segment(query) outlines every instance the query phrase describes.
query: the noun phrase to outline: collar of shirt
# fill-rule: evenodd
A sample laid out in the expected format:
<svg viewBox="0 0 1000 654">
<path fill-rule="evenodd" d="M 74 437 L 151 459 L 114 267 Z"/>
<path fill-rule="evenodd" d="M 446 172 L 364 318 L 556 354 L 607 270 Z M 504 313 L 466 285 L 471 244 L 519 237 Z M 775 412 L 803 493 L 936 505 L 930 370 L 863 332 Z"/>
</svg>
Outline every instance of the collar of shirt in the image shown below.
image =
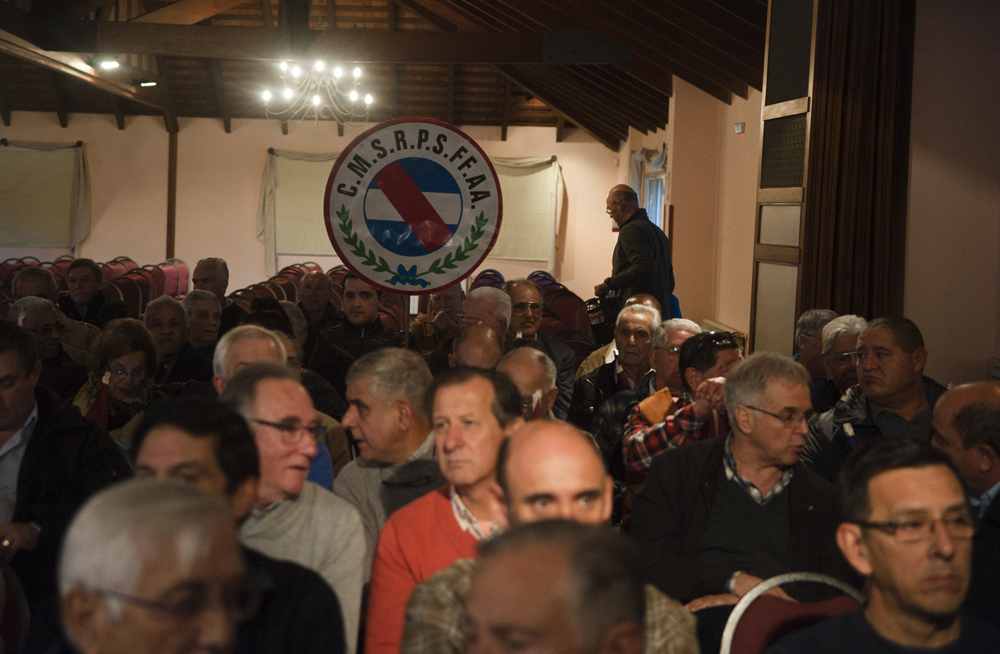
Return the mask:
<svg viewBox="0 0 1000 654">
<path fill-rule="evenodd" d="M 616 362 L 615 372 L 617 385 L 617 390 L 627 390 L 635 388 L 636 382 L 630 379 L 621 364 Z"/>
<path fill-rule="evenodd" d="M 875 423 L 881 428 L 885 425 L 900 426 L 900 430 L 904 432 L 911 426 L 917 427 L 921 426 L 925 423 L 929 427 L 931 421 L 933 409 L 933 404 L 929 403 L 927 407 L 914 416 L 909 421 L 894 411 L 876 404 L 868 400 L 872 418 Z M 889 436 L 905 435 L 901 434 L 883 434 Z"/>
<path fill-rule="evenodd" d="M 451 484 L 450 489 L 451 506 L 454 516 L 459 526 L 463 532 L 469 532 L 480 542 L 484 541 L 499 533 L 503 529 L 496 523 L 491 523 L 489 533 L 484 534 L 480 527 L 479 521 L 465 505 L 458 494 L 455 486 Z"/>
<path fill-rule="evenodd" d="M 787 469 L 776 484 L 765 495 L 751 482 L 740 475 L 736 462 L 731 450 L 731 435 L 725 440 L 723 462 L 727 479 L 736 481 L 751 497 L 757 503 L 762 506 L 767 504 L 770 500 L 782 493 L 789 485 L 793 476 L 794 468 Z"/>
<path fill-rule="evenodd" d="M 30 438 L 37 424 L 38 418 L 38 406 L 36 401 L 32 410 L 23 426 L 0 448 L 0 457 L 2 457 L 12 450 L 26 444 Z"/>
<path fill-rule="evenodd" d="M 992 503 L 1000 493 L 1000 481 L 978 498 L 970 498 L 970 504 L 978 510 L 979 517 L 982 518 Z"/>
</svg>

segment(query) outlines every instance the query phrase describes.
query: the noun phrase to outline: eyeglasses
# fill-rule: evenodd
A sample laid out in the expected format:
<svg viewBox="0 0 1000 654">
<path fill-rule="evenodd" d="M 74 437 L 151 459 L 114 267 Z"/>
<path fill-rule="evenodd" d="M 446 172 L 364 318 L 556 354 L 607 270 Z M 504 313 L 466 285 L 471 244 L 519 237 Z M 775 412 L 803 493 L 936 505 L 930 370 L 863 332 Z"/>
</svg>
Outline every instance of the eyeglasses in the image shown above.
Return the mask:
<svg viewBox="0 0 1000 654">
<path fill-rule="evenodd" d="M 298 443 L 307 433 L 316 441 L 324 440 L 326 436 L 326 427 L 321 425 L 309 426 L 304 426 L 299 424 L 281 423 L 277 423 L 259 419 L 252 420 L 258 424 L 274 428 L 281 432 L 282 441 L 289 444 Z"/>
<path fill-rule="evenodd" d="M 212 593 L 208 587 L 202 584 L 192 584 L 171 590 L 162 600 L 152 600 L 106 589 L 94 589 L 95 593 L 129 603 L 161 614 L 171 620 L 181 623 L 187 623 L 197 618 L 210 608 L 219 607 L 237 622 L 242 622 L 253 616 L 259 607 L 260 599 L 263 583 L 259 580 L 249 578 L 239 583 L 223 589 L 218 593 Z"/>
<path fill-rule="evenodd" d="M 827 361 L 832 365 L 845 365 L 849 362 L 857 358 L 856 352 L 852 351 L 853 352 L 845 352 L 828 354 L 824 355 Z"/>
<path fill-rule="evenodd" d="M 606 213 L 607 215 L 611 215 L 613 207 L 621 202 L 620 200 L 617 200 L 608 205 L 606 209 Z"/>
<path fill-rule="evenodd" d="M 692 339 L 697 338 L 695 350 L 693 356 L 708 347 L 720 349 L 739 349 L 740 347 L 734 336 L 729 332 L 708 332 L 701 335 L 694 335 Z"/>
<path fill-rule="evenodd" d="M 64 331 L 64 326 L 60 323 L 55 323 L 54 325 L 48 326 L 43 326 L 37 329 L 23 327 L 25 330 L 40 336 L 47 336 L 51 334 L 58 336 Z"/>
<path fill-rule="evenodd" d="M 782 422 L 785 427 L 791 427 L 799 424 L 804 421 L 808 423 L 814 414 L 814 412 L 810 410 L 803 412 L 785 412 L 778 414 L 765 410 L 761 408 L 748 405 L 740 405 L 747 408 L 775 418 Z"/>
<path fill-rule="evenodd" d="M 899 543 L 915 543 L 930 540 L 936 531 L 936 526 L 939 521 L 950 538 L 964 540 L 972 538 L 976 532 L 977 524 L 975 519 L 968 511 L 959 514 L 934 518 L 927 516 L 908 518 L 904 520 L 877 522 L 857 521 L 853 523 L 865 528 L 876 529 L 894 537 Z"/>
<path fill-rule="evenodd" d="M 681 348 L 678 344 L 670 347 L 656 347 L 652 349 L 657 350 L 663 351 L 672 356 L 678 356 Z"/>
<path fill-rule="evenodd" d="M 127 370 L 121 367 L 109 367 L 108 370 L 112 377 L 119 379 L 123 379 L 128 376 L 137 381 L 141 381 L 147 378 L 148 374 L 148 371 L 145 365 L 131 370 Z"/>
<path fill-rule="evenodd" d="M 537 313 L 541 310 L 542 306 L 540 303 L 519 302 L 512 305 L 513 310 L 519 313 L 523 313 L 530 309 L 533 313 Z"/>
</svg>

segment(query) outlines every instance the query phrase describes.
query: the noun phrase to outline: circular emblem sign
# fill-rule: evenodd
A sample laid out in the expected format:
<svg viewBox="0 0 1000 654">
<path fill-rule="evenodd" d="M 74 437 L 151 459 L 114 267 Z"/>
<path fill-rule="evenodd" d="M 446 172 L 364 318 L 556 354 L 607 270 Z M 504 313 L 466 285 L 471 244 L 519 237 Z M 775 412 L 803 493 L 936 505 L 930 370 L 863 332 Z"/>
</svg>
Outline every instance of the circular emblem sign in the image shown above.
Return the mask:
<svg viewBox="0 0 1000 654">
<path fill-rule="evenodd" d="M 407 294 L 422 294 L 452 285 L 463 279 L 485 259 L 498 237 L 502 215 L 502 199 L 498 180 L 489 158 L 471 138 L 454 127 L 440 121 L 422 118 L 404 118 L 382 123 L 359 136 L 341 153 L 330 174 L 324 201 L 326 224 L 330 240 L 344 264 L 361 278 L 383 291 Z"/>
</svg>

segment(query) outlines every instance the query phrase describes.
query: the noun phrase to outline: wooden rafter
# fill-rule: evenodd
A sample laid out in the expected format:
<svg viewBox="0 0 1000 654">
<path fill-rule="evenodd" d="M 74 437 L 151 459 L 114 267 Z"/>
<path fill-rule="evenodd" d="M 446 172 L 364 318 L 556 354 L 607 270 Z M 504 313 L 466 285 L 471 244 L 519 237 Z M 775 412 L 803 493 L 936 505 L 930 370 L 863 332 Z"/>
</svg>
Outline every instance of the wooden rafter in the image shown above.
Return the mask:
<svg viewBox="0 0 1000 654">
<path fill-rule="evenodd" d="M 504 88 L 501 127 L 501 141 L 507 141 L 508 128 L 510 119 L 511 84 L 509 77 L 504 77 Z"/>
<path fill-rule="evenodd" d="M 46 76 L 47 81 L 54 100 L 55 110 L 60 124 L 62 128 L 68 127 L 68 112 L 63 85 L 63 81 L 59 75 L 53 70 L 48 70 Z"/>
<path fill-rule="evenodd" d="M 56 5 L 49 8 L 50 11 L 60 11 L 73 17 L 80 18 L 86 16 L 112 2 L 112 0 L 66 0 L 60 4 L 52 3 Z"/>
<path fill-rule="evenodd" d="M 557 114 L 579 126 L 587 133 L 610 149 L 617 150 L 621 140 L 627 136 L 627 128 L 623 131 L 618 128 L 609 127 L 601 119 L 592 119 L 585 110 L 568 101 L 563 100 L 559 94 L 550 93 L 543 85 L 536 83 L 527 75 L 511 66 L 498 66 L 497 69 L 505 76 L 551 107 Z M 586 119 L 576 118 L 582 115 L 587 115 Z"/>
<path fill-rule="evenodd" d="M 11 107 L 3 74 L 0 74 L 0 118 L 5 126 L 10 127 L 11 123 Z"/>
<path fill-rule="evenodd" d="M 221 63 L 218 59 L 213 59 L 208 61 L 211 68 L 216 97 L 225 132 L 231 134 L 231 123 L 232 117 L 225 87 L 225 83 L 221 68 Z"/>
<path fill-rule="evenodd" d="M 192 25 L 217 15 L 245 3 L 247 0 L 180 0 L 162 8 L 146 13 L 129 22 L 142 23 L 154 23 L 188 25 Z"/>
<path fill-rule="evenodd" d="M 123 131 L 125 128 L 125 117 L 121 99 L 117 96 L 112 94 L 108 94 L 107 97 L 111 106 L 113 114 L 115 115 L 116 122 L 118 129 Z"/>
</svg>

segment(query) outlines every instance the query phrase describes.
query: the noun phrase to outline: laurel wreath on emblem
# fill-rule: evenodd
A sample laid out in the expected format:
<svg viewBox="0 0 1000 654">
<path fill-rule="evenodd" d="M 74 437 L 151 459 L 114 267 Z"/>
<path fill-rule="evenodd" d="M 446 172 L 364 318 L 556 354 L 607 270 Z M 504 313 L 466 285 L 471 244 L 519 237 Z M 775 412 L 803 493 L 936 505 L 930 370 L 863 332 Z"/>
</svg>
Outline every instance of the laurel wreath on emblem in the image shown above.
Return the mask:
<svg viewBox="0 0 1000 654">
<path fill-rule="evenodd" d="M 478 242 L 484 234 L 484 228 L 488 222 L 482 211 L 475 219 L 475 225 L 463 242 L 455 251 L 433 261 L 427 270 L 418 273 L 416 265 L 411 266 L 408 270 L 400 263 L 397 268 L 396 273 L 387 283 L 394 285 L 411 285 L 423 288 L 428 286 L 429 282 L 421 278 L 427 275 L 439 275 L 456 268 L 458 262 L 468 259 L 469 253 L 478 247 Z M 344 204 L 336 213 L 340 223 L 340 229 L 345 236 L 344 241 L 351 249 L 352 254 L 363 259 L 360 263 L 377 274 L 392 272 L 389 264 L 383 257 L 376 257 L 374 250 L 366 248 L 353 228 L 353 222 Z"/>
</svg>

